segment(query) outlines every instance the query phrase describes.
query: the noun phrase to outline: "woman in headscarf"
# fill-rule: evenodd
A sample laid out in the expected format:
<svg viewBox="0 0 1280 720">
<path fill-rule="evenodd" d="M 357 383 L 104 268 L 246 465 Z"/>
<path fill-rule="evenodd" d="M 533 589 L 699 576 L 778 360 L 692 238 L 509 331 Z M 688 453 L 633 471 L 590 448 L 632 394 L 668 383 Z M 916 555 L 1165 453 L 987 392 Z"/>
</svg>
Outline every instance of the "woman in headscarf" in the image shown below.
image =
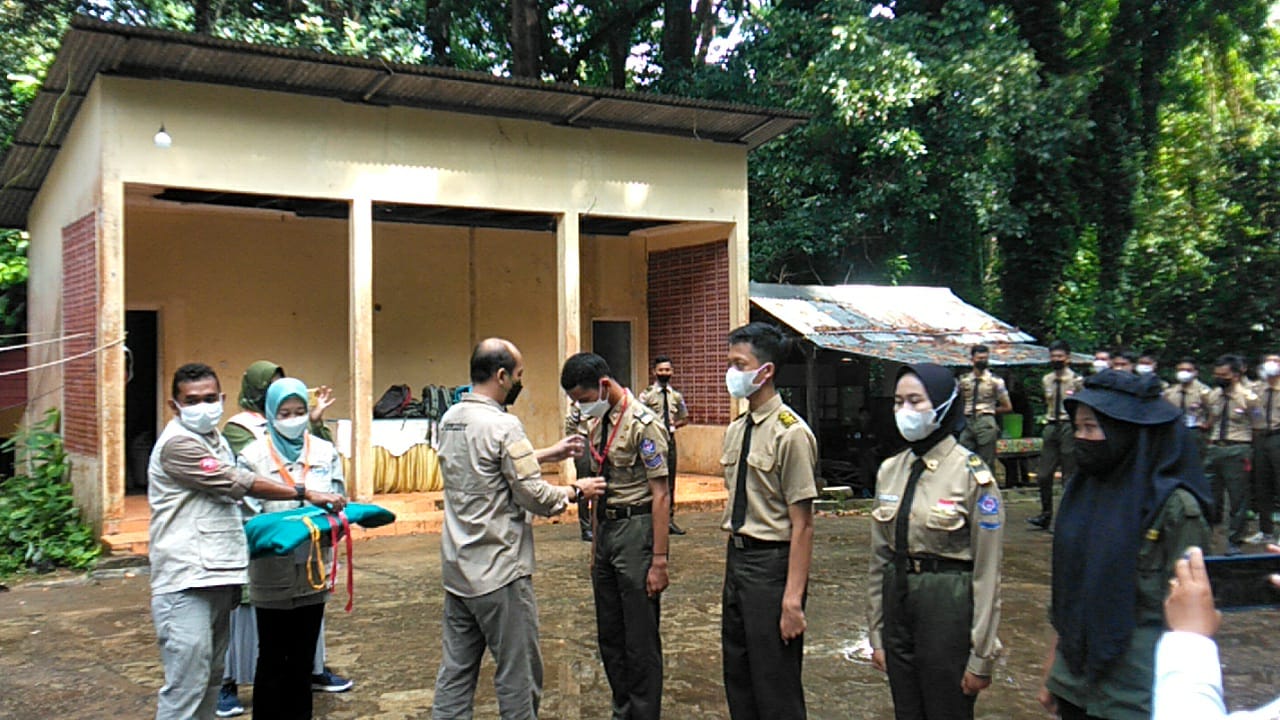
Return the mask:
<svg viewBox="0 0 1280 720">
<path fill-rule="evenodd" d="M 260 360 L 251 364 L 243 374 L 238 403 L 241 411 L 229 419 L 223 429 L 223 434 L 237 456 L 246 445 L 265 434 L 267 421 L 264 415 L 264 400 L 268 387 L 276 380 L 286 377 L 284 368 L 270 361 Z M 310 433 L 332 442 L 332 435 L 323 422 L 323 413 L 333 402 L 331 388 L 323 385 L 318 388 L 315 404 L 310 413 Z"/>
<path fill-rule="evenodd" d="M 307 561 L 312 548 L 306 543 L 290 556 L 254 558 L 249 564 L 250 598 L 256 613 L 259 639 L 254 698 L 254 715 L 259 717 L 285 720 L 312 718 L 312 665 L 329 591 L 322 571 L 317 572 L 314 560 L 309 572 Z M 243 449 L 238 463 L 255 473 L 290 485 L 337 493 L 343 493 L 342 462 L 332 443 L 308 433 L 310 422 L 305 384 L 294 378 L 283 378 L 269 385 L 264 402 L 266 433 Z M 303 507 L 301 501 L 263 501 L 263 513 Z M 328 568 L 331 550 L 323 551 L 322 566 Z"/>
<path fill-rule="evenodd" d="M 1078 472 L 1066 483 L 1054 535 L 1051 618 L 1056 634 L 1039 699 L 1048 711 L 1065 719 L 1145 720 L 1151 716 L 1155 645 L 1163 629 L 1163 602 L 1174 566 L 1190 546 L 1208 547 L 1211 533 L 1205 518 L 1211 500 L 1195 445 L 1179 418 L 1180 411 L 1161 397 L 1158 378 L 1107 369 L 1085 380 L 1083 389 L 1064 403 L 1073 421 Z"/>
<path fill-rule="evenodd" d="M 1004 513 L 1000 492 L 990 472 L 980 458 L 958 444 L 955 437 L 964 424 L 956 379 L 946 367 L 930 364 L 905 366 L 898 375 L 895 391 L 895 424 L 910 447 L 885 461 L 878 471 L 873 517 L 870 572 L 870 636 L 874 667 L 888 673 L 897 719 L 972 719 L 977 694 L 990 685 L 993 667 L 1001 646 L 997 638 L 1000 610 L 1000 570 Z"/>
</svg>

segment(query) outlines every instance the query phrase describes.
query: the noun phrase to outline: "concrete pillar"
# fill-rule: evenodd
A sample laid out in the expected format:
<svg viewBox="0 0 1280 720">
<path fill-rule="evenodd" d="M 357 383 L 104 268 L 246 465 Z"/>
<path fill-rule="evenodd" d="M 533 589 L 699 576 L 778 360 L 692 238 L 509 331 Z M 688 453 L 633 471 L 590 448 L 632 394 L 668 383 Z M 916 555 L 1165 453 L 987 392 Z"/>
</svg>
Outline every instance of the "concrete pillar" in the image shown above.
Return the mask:
<svg viewBox="0 0 1280 720">
<path fill-rule="evenodd" d="M 124 358 L 125 290 L 124 184 L 116 180 L 104 179 L 101 194 L 102 202 L 98 217 L 98 254 L 99 284 L 98 345 L 104 348 L 97 354 L 98 395 L 100 459 L 103 495 L 103 523 L 123 519 L 125 490 L 125 397 L 126 371 Z"/>
<path fill-rule="evenodd" d="M 351 451 L 352 455 L 351 471 L 354 478 L 348 478 L 347 483 L 354 499 L 368 501 L 374 495 L 371 432 L 373 403 L 373 247 L 372 202 L 368 196 L 354 198 L 350 203 L 349 224 L 349 384 L 351 393 L 350 404 L 352 423 Z"/>
<path fill-rule="evenodd" d="M 558 318 L 557 347 L 559 363 L 581 350 L 582 319 L 581 308 L 581 262 L 579 224 L 579 216 L 571 211 L 558 217 L 556 238 L 557 246 L 557 304 Z M 561 477 L 571 481 L 575 479 L 575 469 L 572 461 L 563 461 L 560 468 Z M 562 413 L 568 410 L 568 400 L 562 406 Z M 557 367 L 556 377 L 558 381 L 559 371 Z"/>
</svg>

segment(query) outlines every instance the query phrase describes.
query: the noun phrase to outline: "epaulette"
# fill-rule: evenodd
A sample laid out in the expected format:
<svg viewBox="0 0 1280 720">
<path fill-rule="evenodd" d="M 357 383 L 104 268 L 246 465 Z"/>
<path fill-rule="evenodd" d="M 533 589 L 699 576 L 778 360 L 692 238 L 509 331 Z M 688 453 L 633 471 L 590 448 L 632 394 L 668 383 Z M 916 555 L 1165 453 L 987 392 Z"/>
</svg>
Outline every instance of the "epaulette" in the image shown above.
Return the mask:
<svg viewBox="0 0 1280 720">
<path fill-rule="evenodd" d="M 970 472 L 977 484 L 981 486 L 990 484 L 994 481 L 994 477 L 989 469 L 985 466 L 979 455 L 970 452 L 967 462 Z"/>
<path fill-rule="evenodd" d="M 650 424 L 657 417 L 646 407 L 642 406 L 638 406 L 635 411 L 634 416 L 637 421 L 646 425 Z"/>
<path fill-rule="evenodd" d="M 779 412 L 778 419 L 781 424 L 787 429 L 800 421 L 790 410 L 783 410 Z"/>
</svg>

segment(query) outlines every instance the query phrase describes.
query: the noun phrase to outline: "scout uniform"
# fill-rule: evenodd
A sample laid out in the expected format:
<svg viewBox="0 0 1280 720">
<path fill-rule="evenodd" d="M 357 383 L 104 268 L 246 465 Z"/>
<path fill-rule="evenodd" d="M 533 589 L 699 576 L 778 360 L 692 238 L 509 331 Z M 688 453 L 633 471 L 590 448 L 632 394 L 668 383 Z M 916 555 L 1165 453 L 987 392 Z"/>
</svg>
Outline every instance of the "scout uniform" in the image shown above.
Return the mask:
<svg viewBox="0 0 1280 720">
<path fill-rule="evenodd" d="M 959 438 L 961 445 L 976 452 L 988 467 L 994 466 L 996 444 L 1001 432 L 996 419 L 996 410 L 1002 399 L 1007 399 L 1008 393 L 1005 382 L 987 370 L 980 372 L 975 370 L 962 376 L 958 382 L 962 397 L 966 424 Z"/>
<path fill-rule="evenodd" d="M 1280 388 L 1267 383 L 1257 390 L 1260 406 L 1254 431 L 1253 492 L 1253 507 L 1259 518 L 1259 528 L 1262 534 L 1271 538 L 1258 538 L 1263 541 L 1273 539 L 1275 529 L 1272 514 L 1275 510 L 1275 504 L 1277 483 L 1280 479 Z"/>
<path fill-rule="evenodd" d="M 1088 716 L 1113 720 L 1150 720 L 1153 683 L 1155 647 L 1165 628 L 1163 605 L 1175 565 L 1190 546 L 1207 547 L 1212 537 L 1195 496 L 1180 488 L 1173 491 L 1144 535 L 1136 563 L 1137 580 L 1136 623 L 1127 649 L 1098 676 L 1093 678 L 1072 673 L 1060 650 L 1056 653 L 1046 685 L 1052 694 L 1082 709 Z"/>
<path fill-rule="evenodd" d="M 871 646 L 884 651 L 897 718 L 973 718 L 974 697 L 964 695 L 960 686 L 965 671 L 989 678 L 1001 648 L 997 635 L 1000 613 L 1000 569 L 1004 512 L 999 489 L 983 461 L 947 436 L 919 458 L 909 449 L 885 461 L 877 476 L 869 583 Z"/>
<path fill-rule="evenodd" d="M 818 497 L 815 471 L 817 453 L 815 437 L 809 427 L 776 395 L 759 408 L 736 419 L 726 431 L 721 461 L 728 495 L 721 528 L 730 532 L 722 597 L 722 651 L 726 694 L 732 719 L 786 720 L 806 717 L 801 675 L 803 635 L 784 644 L 779 631 L 783 597 L 787 581 L 791 534 L 789 506 Z"/>
<path fill-rule="evenodd" d="M 647 596 L 646 583 L 653 556 L 652 496 L 648 481 L 667 477 L 667 433 L 660 420 L 628 391 L 601 421 L 593 424 L 589 441 L 592 471 L 606 479 L 604 502 L 597 498 L 592 580 L 596 609 L 599 649 L 612 692 L 612 717 L 616 720 L 655 720 L 660 716 L 663 668 L 659 624 L 660 598 Z"/>
<path fill-rule="evenodd" d="M 678 455 L 674 430 L 676 421 L 687 420 L 688 413 L 683 394 L 668 385 L 664 387 L 660 383 L 655 383 L 644 390 L 639 397 L 640 402 L 644 403 L 655 415 L 663 420 L 664 427 L 668 428 L 668 451 L 667 455 L 669 492 L 671 497 L 670 515 L 674 517 L 677 465 Z"/>
<path fill-rule="evenodd" d="M 564 433 L 565 437 L 579 435 L 586 439 L 590 433 L 590 418 L 584 416 L 576 403 L 571 403 L 564 422 Z M 578 517 L 581 536 L 584 541 L 592 540 L 592 521 L 590 513 L 590 501 L 584 498 L 578 501 Z M 586 453 L 574 459 L 574 465 L 576 477 L 581 478 L 591 476 L 590 453 Z"/>
<path fill-rule="evenodd" d="M 439 455 L 444 486 L 444 522 L 441 535 L 442 578 L 445 591 L 442 645 L 443 655 L 436 682 L 432 716 L 436 718 L 471 717 L 479 665 L 487 644 L 495 659 L 495 688 L 501 717 L 536 717 L 541 695 L 542 662 L 538 642 L 537 610 L 531 579 L 534 568 L 533 532 L 529 512 L 549 517 L 563 512 L 569 503 L 563 491 L 543 480 L 535 452 L 519 420 L 495 401 L 480 394 L 464 393 L 460 402 L 447 409 L 441 420 Z"/>
<path fill-rule="evenodd" d="M 1253 425 L 1259 416 L 1260 404 L 1258 395 L 1242 383 L 1236 383 L 1226 389 L 1216 387 L 1208 394 L 1205 426 L 1209 432 L 1209 442 L 1204 461 L 1204 470 L 1211 482 L 1214 500 L 1214 525 L 1223 521 L 1224 497 L 1230 497 L 1231 509 L 1229 519 L 1228 544 L 1232 546 L 1240 544 L 1245 536 L 1249 493 L 1248 466 L 1252 456 Z"/>
<path fill-rule="evenodd" d="M 1064 482 L 1074 475 L 1076 468 L 1074 452 L 1074 429 L 1063 402 L 1082 388 L 1083 378 L 1068 368 L 1060 372 L 1050 372 L 1042 377 L 1042 386 L 1045 394 L 1046 422 L 1042 435 L 1043 444 L 1037 479 L 1040 495 L 1042 527 L 1048 528 L 1053 511 L 1054 472 L 1061 466 Z"/>
<path fill-rule="evenodd" d="M 1209 386 L 1198 380 L 1193 379 L 1189 384 L 1184 385 L 1179 383 L 1168 386 L 1163 393 L 1165 400 L 1181 410 L 1183 414 L 1183 421 L 1191 434 L 1195 439 L 1198 451 L 1203 460 L 1207 449 L 1206 435 L 1199 427 L 1205 413 L 1207 400 L 1211 390 Z"/>
</svg>

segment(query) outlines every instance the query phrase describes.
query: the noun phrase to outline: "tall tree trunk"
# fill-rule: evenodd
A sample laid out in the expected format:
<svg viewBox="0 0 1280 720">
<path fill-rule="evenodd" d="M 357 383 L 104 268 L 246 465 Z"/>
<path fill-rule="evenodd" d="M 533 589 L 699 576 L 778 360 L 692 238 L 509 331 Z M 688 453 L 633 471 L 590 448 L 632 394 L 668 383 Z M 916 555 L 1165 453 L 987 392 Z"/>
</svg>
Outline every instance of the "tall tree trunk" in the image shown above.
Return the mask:
<svg viewBox="0 0 1280 720">
<path fill-rule="evenodd" d="M 197 0 L 194 4 L 194 31 L 198 34 L 210 34 L 213 24 L 212 0 Z"/>
<path fill-rule="evenodd" d="M 450 50 L 450 14 L 448 8 L 442 6 L 444 0 L 427 0 L 425 10 L 424 32 L 426 36 L 432 60 L 436 65 L 450 67 L 454 65 Z"/>
<path fill-rule="evenodd" d="M 697 64 L 702 64 L 706 62 L 710 43 L 714 36 L 718 11 L 724 2 L 714 3 L 710 0 L 698 0 L 693 19 L 695 25 L 698 29 L 697 43 L 695 48 Z"/>
<path fill-rule="evenodd" d="M 693 48 L 693 36 L 692 13 L 689 0 L 665 0 L 663 18 L 663 32 L 661 45 L 662 53 L 662 65 L 665 70 L 686 70 L 691 67 Z"/>
<path fill-rule="evenodd" d="M 630 45 L 627 41 L 628 35 L 613 34 L 608 38 L 609 67 L 612 87 L 616 89 L 625 89 L 627 76 L 626 62 L 630 51 Z"/>
<path fill-rule="evenodd" d="M 537 0 L 511 0 L 511 30 L 510 39 L 512 50 L 512 74 L 516 77 L 540 78 L 542 69 L 541 56 L 542 34 Z"/>
</svg>

